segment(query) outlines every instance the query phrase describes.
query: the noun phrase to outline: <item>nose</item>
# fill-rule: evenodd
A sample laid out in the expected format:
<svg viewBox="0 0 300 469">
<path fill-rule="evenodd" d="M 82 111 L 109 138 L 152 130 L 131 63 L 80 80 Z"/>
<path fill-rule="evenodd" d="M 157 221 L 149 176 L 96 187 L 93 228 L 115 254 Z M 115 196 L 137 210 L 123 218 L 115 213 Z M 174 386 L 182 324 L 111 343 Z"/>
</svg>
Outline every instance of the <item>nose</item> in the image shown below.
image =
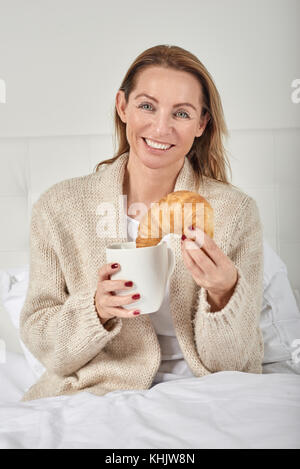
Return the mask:
<svg viewBox="0 0 300 469">
<path fill-rule="evenodd" d="M 153 139 L 155 136 L 158 140 L 165 141 L 171 137 L 172 131 L 172 117 L 169 113 L 162 110 L 162 111 L 156 113 L 154 117 L 154 126 Z"/>
</svg>

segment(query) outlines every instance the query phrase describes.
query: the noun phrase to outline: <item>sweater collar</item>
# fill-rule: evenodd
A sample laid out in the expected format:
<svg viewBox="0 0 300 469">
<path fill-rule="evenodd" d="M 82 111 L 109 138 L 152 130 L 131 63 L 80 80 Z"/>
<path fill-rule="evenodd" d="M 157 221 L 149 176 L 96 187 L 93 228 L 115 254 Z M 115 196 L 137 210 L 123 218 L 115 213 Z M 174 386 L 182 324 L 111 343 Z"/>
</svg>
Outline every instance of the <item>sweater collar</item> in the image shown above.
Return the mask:
<svg viewBox="0 0 300 469">
<path fill-rule="evenodd" d="M 184 162 L 184 163 L 177 177 L 175 185 L 174 191 L 185 190 L 195 190 L 195 180 L 192 167 L 190 162 L 186 156 Z M 113 163 L 108 166 L 114 179 L 116 179 L 119 190 L 120 195 L 122 195 L 123 184 L 126 166 L 129 158 L 129 152 L 125 152 Z"/>
<path fill-rule="evenodd" d="M 127 196 L 123 194 L 123 184 L 126 166 L 129 158 L 129 152 L 125 152 L 117 158 L 117 160 L 110 164 L 108 164 L 103 172 L 103 176 L 101 179 L 102 192 L 106 201 L 113 204 L 115 212 L 115 226 L 119 229 L 115 236 L 111 233 L 116 240 L 115 242 L 122 242 L 127 241 L 126 208 Z M 177 177 L 174 189 L 174 191 L 186 190 L 195 191 L 196 189 L 196 183 L 192 166 L 187 157 L 185 157 L 184 163 Z"/>
</svg>

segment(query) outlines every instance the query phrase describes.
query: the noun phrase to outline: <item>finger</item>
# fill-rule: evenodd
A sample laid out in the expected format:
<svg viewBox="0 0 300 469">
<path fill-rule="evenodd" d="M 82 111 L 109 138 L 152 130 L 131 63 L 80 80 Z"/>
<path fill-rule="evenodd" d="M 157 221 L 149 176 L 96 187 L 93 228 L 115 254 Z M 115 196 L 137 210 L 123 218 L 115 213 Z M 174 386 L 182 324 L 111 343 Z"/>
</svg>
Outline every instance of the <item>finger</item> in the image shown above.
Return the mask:
<svg viewBox="0 0 300 469">
<path fill-rule="evenodd" d="M 211 259 L 198 245 L 196 242 L 186 239 L 182 244 L 183 249 L 187 252 L 188 256 L 190 256 L 198 267 L 207 275 L 213 275 L 215 271 L 216 267 L 215 263 Z"/>
<path fill-rule="evenodd" d="M 183 254 L 184 262 L 187 268 L 191 274 L 194 280 L 197 284 L 199 286 L 203 286 L 205 283 L 205 275 L 203 271 L 197 266 L 193 260 L 187 253 L 184 249 Z"/>
<path fill-rule="evenodd" d="M 119 290 L 129 290 L 135 287 L 135 285 L 133 282 L 125 280 L 105 280 L 101 282 L 102 291 L 107 292 L 105 293 L 113 292 Z M 128 285 L 125 284 L 129 283 L 128 284 Z"/>
<path fill-rule="evenodd" d="M 133 293 L 129 295 L 119 296 L 105 295 L 102 300 L 102 304 L 103 303 L 105 307 L 113 307 L 125 305 L 129 305 L 129 304 L 138 302 L 139 298 L 135 299 L 132 297 L 138 293 Z"/>
<path fill-rule="evenodd" d="M 137 317 L 141 314 L 134 314 L 135 313 L 138 311 L 139 313 L 141 312 L 139 308 L 129 309 L 128 310 L 124 308 L 120 307 L 107 307 L 106 306 L 105 311 L 106 314 L 111 316 L 111 318 L 116 317 L 126 318 L 131 317 Z"/>
<path fill-rule="evenodd" d="M 220 261 L 224 255 L 223 251 L 222 251 L 211 237 L 207 235 L 204 231 L 197 227 L 192 231 L 189 226 L 188 232 L 192 238 L 199 246 L 209 257 L 217 266 Z"/>
<path fill-rule="evenodd" d="M 189 255 L 187 250 L 185 249 L 184 245 L 187 241 L 183 242 L 182 243 L 182 253 L 185 264 L 187 268 L 191 271 L 194 276 L 200 275 L 204 275 L 204 273 L 200 266 L 197 265 L 192 256 Z"/>
<path fill-rule="evenodd" d="M 111 263 L 109 264 L 104 264 L 98 271 L 98 280 L 101 282 L 105 280 L 109 280 L 110 279 L 110 275 L 119 271 L 120 267 L 120 265 L 116 263 Z"/>
</svg>

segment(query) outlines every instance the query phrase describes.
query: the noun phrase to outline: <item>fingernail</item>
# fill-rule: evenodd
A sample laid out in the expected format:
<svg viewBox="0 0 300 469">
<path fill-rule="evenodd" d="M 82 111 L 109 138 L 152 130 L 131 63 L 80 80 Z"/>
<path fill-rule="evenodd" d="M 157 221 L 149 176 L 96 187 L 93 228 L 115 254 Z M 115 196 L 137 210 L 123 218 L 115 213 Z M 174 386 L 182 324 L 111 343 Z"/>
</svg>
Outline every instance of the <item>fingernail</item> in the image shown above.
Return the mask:
<svg viewBox="0 0 300 469">
<path fill-rule="evenodd" d="M 111 268 L 116 269 L 114 268 L 118 268 L 118 263 L 115 263 L 111 265 Z"/>
<path fill-rule="evenodd" d="M 181 238 L 183 242 L 186 238 L 187 237 L 183 234 Z"/>
<path fill-rule="evenodd" d="M 137 310 L 132 313 L 135 315 L 139 315 L 140 313 L 141 312 Z"/>
<path fill-rule="evenodd" d="M 125 282 L 125 286 L 132 287 L 133 286 L 133 282 L 131 281 L 127 281 L 129 282 Z"/>
<path fill-rule="evenodd" d="M 195 230 L 195 227 L 192 225 L 187 228 L 190 230 Z"/>
<path fill-rule="evenodd" d="M 134 294 L 132 297 L 132 299 L 139 299 L 140 298 L 140 294 Z"/>
</svg>

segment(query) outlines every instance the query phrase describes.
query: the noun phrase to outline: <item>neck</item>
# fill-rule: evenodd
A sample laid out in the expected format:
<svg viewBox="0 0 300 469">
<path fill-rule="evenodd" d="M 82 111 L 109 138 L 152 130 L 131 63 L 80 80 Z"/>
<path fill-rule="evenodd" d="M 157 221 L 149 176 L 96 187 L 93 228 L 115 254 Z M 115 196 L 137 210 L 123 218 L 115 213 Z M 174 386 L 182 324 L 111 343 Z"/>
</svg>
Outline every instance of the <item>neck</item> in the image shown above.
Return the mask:
<svg viewBox="0 0 300 469">
<path fill-rule="evenodd" d="M 149 209 L 152 203 L 157 201 L 174 191 L 177 177 L 184 163 L 185 162 L 181 160 L 171 166 L 160 168 L 149 168 L 142 164 L 137 157 L 132 165 L 132 159 L 129 157 L 125 171 L 123 185 L 123 194 L 127 194 L 127 213 L 131 204 L 138 203 L 143 203 Z M 134 217 L 131 213 L 130 217 Z"/>
</svg>

